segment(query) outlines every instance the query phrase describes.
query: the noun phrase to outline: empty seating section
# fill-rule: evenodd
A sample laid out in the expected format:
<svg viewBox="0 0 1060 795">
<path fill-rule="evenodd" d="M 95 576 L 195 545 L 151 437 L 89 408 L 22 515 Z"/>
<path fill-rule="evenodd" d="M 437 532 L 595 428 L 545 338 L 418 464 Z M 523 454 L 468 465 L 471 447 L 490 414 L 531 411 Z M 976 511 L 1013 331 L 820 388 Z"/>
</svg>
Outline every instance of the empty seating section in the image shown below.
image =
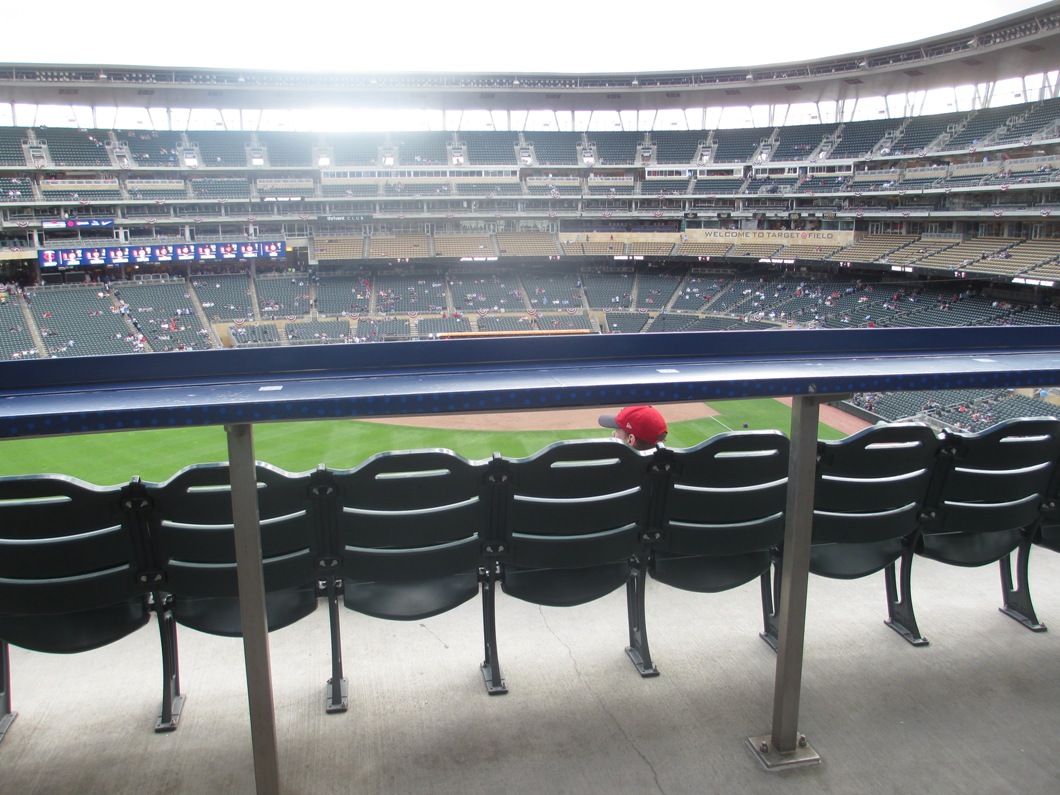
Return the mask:
<svg viewBox="0 0 1060 795">
<path fill-rule="evenodd" d="M 1003 106 L 1002 107 L 981 109 L 971 115 L 963 128 L 941 146 L 943 150 L 950 150 L 966 148 L 972 148 L 993 142 L 992 135 L 1000 129 L 1013 114 L 1013 108 Z"/>
<path fill-rule="evenodd" d="M 186 182 L 179 180 L 143 180 L 129 179 L 126 183 L 126 188 L 130 199 L 137 200 L 180 200 L 189 198 Z"/>
<path fill-rule="evenodd" d="M 795 192 L 800 193 L 814 194 L 827 193 L 837 193 L 843 191 L 847 183 L 848 175 L 839 174 L 841 175 L 815 176 L 810 176 L 802 179 L 797 185 Z"/>
<path fill-rule="evenodd" d="M 515 274 L 482 275 L 463 273 L 453 273 L 449 282 L 453 305 L 457 311 L 468 312 L 486 309 L 495 312 L 524 312 L 526 308 L 522 292 Z"/>
<path fill-rule="evenodd" d="M 907 314 L 894 316 L 887 320 L 886 325 L 897 327 L 926 327 L 935 326 L 944 327 L 949 326 L 954 327 L 986 324 L 996 318 L 999 313 L 992 310 L 988 300 L 977 298 L 966 298 L 952 303 L 945 299 L 941 299 L 934 302 L 930 301 L 918 302 L 918 306 Z M 930 305 L 921 307 L 921 303 Z"/>
<path fill-rule="evenodd" d="M 895 129 L 901 124 L 900 120 L 887 119 L 846 122 L 839 131 L 839 140 L 832 146 L 827 155 L 828 159 L 853 158 L 858 158 L 869 154 L 891 130 Z"/>
<path fill-rule="evenodd" d="M 1052 307 L 1035 307 L 1031 308 L 1024 308 L 1020 311 L 1011 313 L 1006 318 L 1007 322 L 1013 325 L 1060 325 L 1060 311 Z"/>
<path fill-rule="evenodd" d="M 585 242 L 581 244 L 581 254 L 588 256 L 610 256 L 619 255 L 625 253 L 625 245 L 620 241 L 605 241 L 598 240 Z M 565 246 L 564 253 L 566 254 L 570 253 Z"/>
<path fill-rule="evenodd" d="M 122 301 L 127 305 L 130 318 L 137 322 L 151 349 L 155 351 L 165 351 L 207 349 L 213 347 L 213 340 L 209 330 L 204 328 L 190 291 L 190 286 L 184 280 L 164 283 L 125 283 L 115 290 L 120 293 Z"/>
<path fill-rule="evenodd" d="M 955 127 L 966 117 L 966 113 L 958 112 L 953 113 L 914 117 L 909 119 L 897 141 L 890 146 L 892 154 L 917 154 L 925 150 L 951 127 Z"/>
<path fill-rule="evenodd" d="M 545 257 L 557 256 L 561 253 L 552 234 L 545 232 L 497 232 L 496 237 L 500 256 L 516 256 Z"/>
<path fill-rule="evenodd" d="M 380 133 L 342 133 L 338 134 L 330 134 L 326 137 L 332 147 L 333 157 L 332 166 L 338 167 L 347 166 L 373 166 L 378 165 L 379 152 L 384 143 L 384 135 Z"/>
<path fill-rule="evenodd" d="M 626 182 L 609 179 L 605 180 L 594 180 L 590 179 L 587 184 L 588 194 L 592 196 L 602 196 L 607 197 L 624 196 L 633 195 L 635 188 L 635 184 L 631 181 Z"/>
<path fill-rule="evenodd" d="M 1033 140 L 1039 136 L 1045 129 L 1055 125 L 1060 117 L 1060 98 L 1054 98 L 1045 100 L 1035 105 L 1021 118 L 1000 134 L 996 142 L 998 144 L 1019 142 Z"/>
<path fill-rule="evenodd" d="M 546 331 L 596 331 L 591 318 L 582 310 L 571 307 L 564 312 L 547 314 L 539 313 L 535 316 L 530 316 L 527 321 L 535 330 Z"/>
<path fill-rule="evenodd" d="M 248 148 L 251 143 L 247 134 L 239 134 L 226 131 L 194 131 L 187 134 L 190 142 L 198 147 L 201 159 L 200 167 L 231 167 L 244 168 L 248 166 Z"/>
<path fill-rule="evenodd" d="M 381 314 L 398 312 L 409 313 L 439 313 L 447 311 L 448 306 L 445 283 L 438 277 L 432 276 L 385 274 L 377 274 L 373 283 L 374 301 L 374 311 Z"/>
<path fill-rule="evenodd" d="M 280 336 L 275 323 L 241 323 L 227 327 L 229 336 L 236 347 L 257 345 L 259 346 L 280 344 Z"/>
<path fill-rule="evenodd" d="M 465 334 L 473 331 L 469 319 L 465 316 L 448 316 L 433 318 L 421 318 L 416 321 L 416 334 L 419 339 L 433 339 L 445 334 Z"/>
<path fill-rule="evenodd" d="M 354 237 L 318 239 L 314 240 L 314 247 L 313 252 L 318 260 L 364 259 L 365 237 Z"/>
<path fill-rule="evenodd" d="M 552 165 L 579 165 L 578 150 L 583 142 L 581 133 L 567 132 L 549 132 L 535 131 L 532 135 L 527 133 L 527 141 L 533 148 L 537 165 L 545 167 Z"/>
<path fill-rule="evenodd" d="M 309 312 L 311 299 L 309 276 L 304 273 L 289 274 L 279 276 L 258 277 L 255 281 L 255 289 L 257 297 L 259 313 L 263 320 L 305 316 Z"/>
<path fill-rule="evenodd" d="M 356 336 L 367 342 L 383 342 L 389 340 L 402 340 L 411 338 L 409 318 L 362 318 L 357 319 Z"/>
<path fill-rule="evenodd" d="M 432 181 L 411 181 L 407 182 L 399 181 L 395 182 L 387 180 L 383 187 L 383 195 L 389 197 L 403 197 L 416 198 L 443 195 L 448 195 L 451 191 L 450 184 L 446 182 Z"/>
<path fill-rule="evenodd" d="M 95 182 L 83 181 L 60 183 L 54 183 L 46 180 L 40 184 L 42 200 L 60 202 L 76 201 L 80 203 L 110 201 L 118 201 L 123 199 L 120 187 L 116 179 L 109 182 Z"/>
<path fill-rule="evenodd" d="M 809 125 L 793 125 L 778 128 L 779 140 L 770 155 L 770 161 L 795 161 L 808 160 L 820 146 L 824 138 L 833 134 L 838 129 L 838 124 L 811 124 Z"/>
<path fill-rule="evenodd" d="M 701 145 L 706 143 L 710 135 L 709 131 L 691 130 L 679 131 L 660 131 L 651 133 L 651 140 L 656 148 L 656 162 L 660 165 L 693 165 L 696 161 L 696 157 Z"/>
<path fill-rule="evenodd" d="M 749 321 L 746 317 L 738 318 L 704 317 L 696 319 L 686 330 L 693 331 L 752 330 L 762 328 L 774 328 L 773 324 L 760 324 L 756 321 Z"/>
<path fill-rule="evenodd" d="M 894 264 L 908 264 L 917 262 L 927 256 L 947 249 L 957 244 L 957 240 L 950 238 L 938 238 L 920 237 L 896 250 L 887 253 L 885 262 Z"/>
<path fill-rule="evenodd" d="M 433 239 L 435 254 L 440 257 L 491 257 L 496 255 L 491 236 L 478 235 L 435 235 Z"/>
<path fill-rule="evenodd" d="M 449 164 L 447 145 L 451 143 L 452 137 L 450 133 L 427 132 L 393 132 L 390 139 L 397 145 L 399 164 L 403 166 L 435 165 L 442 166 Z"/>
<path fill-rule="evenodd" d="M 608 333 L 638 333 L 644 330 L 651 316 L 647 313 L 607 311 L 604 318 Z"/>
<path fill-rule="evenodd" d="M 599 131 L 588 133 L 589 143 L 595 143 L 596 147 L 597 166 L 606 165 L 632 165 L 639 161 L 639 149 L 644 140 L 644 133 L 634 132 Z"/>
<path fill-rule="evenodd" d="M 458 134 L 459 140 L 466 145 L 466 155 L 468 163 L 472 165 L 517 165 L 516 148 L 518 144 L 518 136 L 516 132 L 506 135 L 490 132 L 479 132 L 465 131 Z"/>
<path fill-rule="evenodd" d="M 421 258 L 431 256 L 430 249 L 430 237 L 425 234 L 404 234 L 391 236 L 372 236 L 369 240 L 369 258 L 386 258 L 390 259 L 405 258 Z"/>
<path fill-rule="evenodd" d="M 647 271 L 638 274 L 636 278 L 636 306 L 640 308 L 655 311 L 660 311 L 666 307 L 674 296 L 683 279 L 683 273 L 668 273 Z"/>
<path fill-rule="evenodd" d="M 917 184 L 914 177 L 909 175 L 903 176 L 899 170 L 894 169 L 857 172 L 849 181 L 847 187 L 856 194 L 869 191 L 886 191 L 896 189 L 899 178 L 912 180 L 910 187 L 915 186 L 924 187 L 944 177 L 944 172 L 937 171 L 931 172 L 927 182 L 922 185 Z"/>
<path fill-rule="evenodd" d="M 1057 259 L 1060 255 L 1060 240 L 1022 240 L 999 254 L 994 256 L 1003 258 L 1002 264 L 1011 266 L 1014 272 L 1021 272 Z M 985 263 L 980 262 L 976 268 L 982 267 Z"/>
<path fill-rule="evenodd" d="M 345 342 L 350 341 L 351 329 L 349 321 L 343 317 L 331 320 L 313 320 L 297 322 L 291 322 L 284 324 L 284 335 L 290 344 L 325 344 L 335 342 Z"/>
<path fill-rule="evenodd" d="M 417 621 L 480 599 L 483 637 L 481 670 L 488 693 L 506 693 L 501 667 L 506 608 L 496 590 L 536 605 L 578 606 L 625 588 L 629 657 L 642 677 L 659 674 L 648 646 L 649 578 L 664 586 L 710 595 L 760 580 L 765 640 L 776 648 L 780 593 L 775 575 L 783 561 L 789 490 L 789 439 L 777 430 L 725 432 L 692 447 L 638 451 L 613 439 L 558 441 L 526 457 L 471 460 L 445 449 L 388 451 L 374 455 L 353 468 L 291 473 L 259 461 L 252 474 L 256 487 L 267 627 L 274 631 L 311 615 L 323 597 L 329 610 L 331 677 L 325 711 L 344 712 L 351 694 L 342 672 L 339 606 L 375 619 Z M 165 481 L 99 486 L 56 474 L 0 478 L 0 637 L 7 643 L 46 653 L 78 653 L 119 641 L 157 618 L 164 697 L 155 731 L 176 730 L 183 708 L 177 650 L 177 625 L 222 637 L 241 635 L 230 469 L 223 463 L 189 465 Z M 809 571 L 835 580 L 882 576 L 888 625 L 916 646 L 928 643 L 915 621 L 911 570 L 917 556 L 967 568 L 1000 562 L 1006 614 L 1040 631 L 1030 598 L 1027 559 L 1033 543 L 1054 550 L 1060 420 L 1043 417 L 1018 419 L 980 433 L 938 433 L 924 423 L 873 426 L 845 439 L 816 443 Z M 1016 589 L 1006 556 L 1019 548 Z"/>
<path fill-rule="evenodd" d="M 558 310 L 573 306 L 582 307 L 581 279 L 577 275 L 566 273 L 558 273 L 552 274 L 534 271 L 522 274 L 521 279 L 528 300 L 532 308 L 539 311 Z"/>
<path fill-rule="evenodd" d="M 939 185 L 949 188 L 964 187 L 976 187 L 989 181 L 998 171 L 997 164 L 981 164 L 952 166 L 944 180 Z"/>
<path fill-rule="evenodd" d="M 607 308 L 618 309 L 628 309 L 633 306 L 634 274 L 630 272 L 598 272 L 583 274 L 584 291 L 590 308 L 599 309 Z"/>
<path fill-rule="evenodd" d="M 735 257 L 756 258 L 768 258 L 774 256 L 779 250 L 781 246 L 775 243 L 766 243 L 762 244 L 752 243 L 736 244 L 730 252 L 729 256 Z"/>
<path fill-rule="evenodd" d="M 497 196 L 523 196 L 522 182 L 474 182 L 469 184 L 461 182 L 456 185 L 458 195 L 484 196 L 490 198 Z"/>
<path fill-rule="evenodd" d="M 1060 262 L 1053 261 L 1035 267 L 1027 274 L 1037 278 L 1052 279 L 1056 279 L 1060 278 Z"/>
<path fill-rule="evenodd" d="M 541 315 L 536 313 L 532 314 L 523 314 L 519 315 L 511 314 L 504 315 L 500 314 L 485 314 L 478 317 L 476 323 L 478 331 L 484 333 L 507 333 L 532 332 L 549 328 L 552 316 Z"/>
<path fill-rule="evenodd" d="M 581 181 L 566 178 L 546 181 L 527 182 L 527 191 L 532 196 L 549 196 L 555 198 L 562 196 L 579 196 L 583 193 Z"/>
<path fill-rule="evenodd" d="M 380 192 L 380 185 L 375 182 L 366 183 L 326 182 L 321 184 L 321 193 L 324 198 L 350 198 L 378 196 Z"/>
<path fill-rule="evenodd" d="M 336 316 L 352 313 L 361 313 L 369 311 L 372 297 L 371 280 L 365 275 L 340 275 L 330 276 L 326 275 L 320 277 L 316 287 L 317 305 L 318 311 L 321 315 Z"/>
<path fill-rule="evenodd" d="M 119 312 L 117 299 L 97 285 L 86 287 L 39 288 L 28 292 L 31 297 L 30 309 L 49 357 L 126 354 L 143 350 L 136 331 L 127 319 L 127 315 Z"/>
<path fill-rule="evenodd" d="M 917 263 L 919 267 L 931 268 L 945 270 L 973 270 L 979 260 L 985 260 L 1013 246 L 1019 240 L 1014 238 L 999 238 L 981 237 L 963 241 L 953 246 L 921 258 Z"/>
<path fill-rule="evenodd" d="M 247 321 L 255 318 L 249 278 L 245 275 L 227 274 L 211 274 L 192 277 L 192 285 L 198 297 L 205 314 L 211 322 L 218 322 L 234 320 Z"/>
<path fill-rule="evenodd" d="M 778 253 L 779 257 L 787 259 L 790 258 L 808 260 L 822 260 L 827 259 L 839 249 L 839 246 L 821 245 L 808 244 L 792 244 L 783 246 Z"/>
<path fill-rule="evenodd" d="M 215 199 L 221 200 L 250 198 L 251 194 L 250 181 L 245 178 L 203 178 L 190 180 L 192 190 L 196 198 Z"/>
<path fill-rule="evenodd" d="M 23 146 L 23 141 L 28 139 L 26 129 L 11 127 L 0 127 L 0 165 L 22 167 L 27 165 L 25 153 Z"/>
<path fill-rule="evenodd" d="M 734 194 L 742 192 L 745 178 L 741 177 L 716 177 L 698 178 L 693 182 L 692 194 Z"/>
<path fill-rule="evenodd" d="M 690 192 L 690 183 L 689 179 L 650 179 L 641 182 L 641 194 L 645 196 L 686 195 Z"/>
<path fill-rule="evenodd" d="M 745 192 L 752 194 L 762 193 L 769 194 L 788 193 L 794 188 L 798 181 L 798 177 L 780 176 L 771 176 L 770 175 L 753 177 L 748 183 Z"/>
<path fill-rule="evenodd" d="M 107 144 L 110 140 L 110 130 L 90 130 L 50 128 L 38 132 L 38 143 L 47 142 L 49 156 L 54 166 L 69 167 L 109 167 L 113 165 Z"/>
<path fill-rule="evenodd" d="M 906 234 L 878 234 L 864 236 L 854 243 L 844 247 L 829 257 L 830 260 L 845 260 L 861 262 L 871 262 L 880 261 L 894 251 L 917 240 L 918 235 Z"/>
<path fill-rule="evenodd" d="M 712 163 L 744 163 L 751 160 L 763 140 L 769 138 L 771 130 L 753 128 L 746 130 L 737 129 L 715 130 L 712 139 L 713 152 Z"/>
<path fill-rule="evenodd" d="M 720 257 L 725 255 L 730 250 L 731 245 L 725 242 L 707 241 L 684 241 L 679 244 L 676 252 L 678 256 L 701 257 Z"/>
<path fill-rule="evenodd" d="M 318 165 L 313 160 L 313 147 L 320 141 L 321 135 L 314 133 L 288 132 L 275 132 L 259 131 L 256 135 L 258 142 L 265 148 L 267 162 L 270 167 L 309 167 Z"/>
<path fill-rule="evenodd" d="M 0 360 L 11 360 L 36 358 L 39 353 L 30 331 L 27 327 L 23 316 L 20 302 L 8 296 L 8 300 L 0 301 Z"/>
<path fill-rule="evenodd" d="M 674 244 L 668 241 L 653 242 L 647 241 L 631 241 L 629 244 L 629 253 L 632 255 L 638 255 L 648 257 L 664 257 L 672 255 L 674 250 Z"/>
<path fill-rule="evenodd" d="M 134 166 L 147 168 L 162 167 L 177 167 L 179 154 L 184 142 L 180 133 L 165 131 L 116 131 L 116 135 L 119 141 L 125 141 Z"/>
</svg>

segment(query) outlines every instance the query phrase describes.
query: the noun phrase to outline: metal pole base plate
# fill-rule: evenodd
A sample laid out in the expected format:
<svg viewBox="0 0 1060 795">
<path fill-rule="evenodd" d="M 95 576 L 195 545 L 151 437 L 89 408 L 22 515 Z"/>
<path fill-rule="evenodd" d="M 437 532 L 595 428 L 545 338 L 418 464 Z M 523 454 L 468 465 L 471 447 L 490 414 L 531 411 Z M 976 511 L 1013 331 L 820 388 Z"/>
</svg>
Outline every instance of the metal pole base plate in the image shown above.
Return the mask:
<svg viewBox="0 0 1060 795">
<path fill-rule="evenodd" d="M 1002 607 L 999 611 L 1017 621 L 1029 629 L 1034 632 L 1043 632 L 1047 631 L 1047 627 L 1042 623 L 1034 621 L 1029 618 L 1018 610 Z"/>
<path fill-rule="evenodd" d="M 326 714 L 332 714 L 346 712 L 348 708 L 348 679 L 342 678 L 339 683 L 339 692 L 335 694 L 333 680 L 328 680 L 326 691 Z"/>
<path fill-rule="evenodd" d="M 632 647 L 626 647 L 625 651 L 630 658 L 637 669 L 641 676 L 646 678 L 658 676 L 659 672 L 654 663 L 650 665 L 646 665 L 640 652 Z"/>
<path fill-rule="evenodd" d="M 492 696 L 506 694 L 508 691 L 505 680 L 501 679 L 498 684 L 495 680 L 490 664 L 483 662 L 480 667 L 484 680 L 488 694 Z"/>
<path fill-rule="evenodd" d="M 185 701 L 186 695 L 182 694 L 174 697 L 172 702 L 171 721 L 163 721 L 161 710 L 159 714 L 154 731 L 159 733 L 173 731 L 177 728 Z"/>
<path fill-rule="evenodd" d="M 783 753 L 777 750 L 772 741 L 771 735 L 747 738 L 747 743 L 753 755 L 765 770 L 772 772 L 821 764 L 821 758 L 805 740 L 802 734 L 796 748 L 792 752 Z"/>
</svg>

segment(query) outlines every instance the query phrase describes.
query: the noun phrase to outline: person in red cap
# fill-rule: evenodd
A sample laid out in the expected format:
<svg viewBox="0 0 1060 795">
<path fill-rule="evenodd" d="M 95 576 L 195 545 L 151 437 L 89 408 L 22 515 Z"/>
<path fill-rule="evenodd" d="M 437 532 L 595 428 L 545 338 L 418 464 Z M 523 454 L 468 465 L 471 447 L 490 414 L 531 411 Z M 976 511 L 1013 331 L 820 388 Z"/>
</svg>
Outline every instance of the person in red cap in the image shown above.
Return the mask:
<svg viewBox="0 0 1060 795">
<path fill-rule="evenodd" d="M 665 439 L 668 431 L 666 422 L 658 410 L 651 406 L 629 406 L 613 415 L 607 414 L 599 416 L 599 426 L 614 429 L 613 437 L 619 439 L 638 450 L 650 450 Z"/>
</svg>

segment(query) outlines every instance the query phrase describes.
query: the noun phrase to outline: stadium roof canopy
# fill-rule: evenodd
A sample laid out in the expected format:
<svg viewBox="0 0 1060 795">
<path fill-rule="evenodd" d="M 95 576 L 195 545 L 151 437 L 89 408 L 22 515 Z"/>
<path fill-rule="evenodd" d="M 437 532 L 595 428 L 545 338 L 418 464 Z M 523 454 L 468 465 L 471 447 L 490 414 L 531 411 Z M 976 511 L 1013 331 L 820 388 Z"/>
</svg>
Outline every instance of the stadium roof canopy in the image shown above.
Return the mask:
<svg viewBox="0 0 1060 795">
<path fill-rule="evenodd" d="M 786 106 L 799 103 L 840 105 L 881 97 L 908 97 L 947 87 L 974 86 L 974 105 L 991 106 L 994 85 L 1003 79 L 1037 77 L 1039 97 L 1057 96 L 1057 70 L 1060 66 L 1060 4 L 1058 0 L 951 33 L 859 53 L 798 62 L 692 71 L 563 74 L 542 72 L 493 73 L 384 72 L 372 73 L 316 72 L 98 65 L 0 64 L 0 102 L 12 108 L 18 105 L 105 108 L 175 108 L 255 110 L 281 109 L 290 111 L 327 107 L 455 112 L 474 110 L 504 113 L 542 110 L 553 112 L 645 112 L 692 108 Z M 906 104 L 901 113 L 921 112 Z"/>
</svg>

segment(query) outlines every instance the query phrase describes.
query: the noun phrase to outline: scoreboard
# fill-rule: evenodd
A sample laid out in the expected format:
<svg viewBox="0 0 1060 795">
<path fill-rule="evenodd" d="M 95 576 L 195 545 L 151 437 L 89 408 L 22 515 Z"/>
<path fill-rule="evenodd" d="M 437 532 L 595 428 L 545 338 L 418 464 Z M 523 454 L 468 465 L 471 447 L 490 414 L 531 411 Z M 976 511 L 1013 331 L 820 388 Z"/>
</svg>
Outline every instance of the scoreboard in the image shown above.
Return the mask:
<svg viewBox="0 0 1060 795">
<path fill-rule="evenodd" d="M 116 266 L 129 263 L 210 262 L 233 260 L 266 259 L 277 260 L 286 258 L 286 248 L 283 241 L 256 241 L 235 243 L 183 243 L 174 245 L 104 246 L 52 249 L 46 249 L 38 251 L 38 264 L 42 269 L 63 268 L 83 266 Z"/>
</svg>

